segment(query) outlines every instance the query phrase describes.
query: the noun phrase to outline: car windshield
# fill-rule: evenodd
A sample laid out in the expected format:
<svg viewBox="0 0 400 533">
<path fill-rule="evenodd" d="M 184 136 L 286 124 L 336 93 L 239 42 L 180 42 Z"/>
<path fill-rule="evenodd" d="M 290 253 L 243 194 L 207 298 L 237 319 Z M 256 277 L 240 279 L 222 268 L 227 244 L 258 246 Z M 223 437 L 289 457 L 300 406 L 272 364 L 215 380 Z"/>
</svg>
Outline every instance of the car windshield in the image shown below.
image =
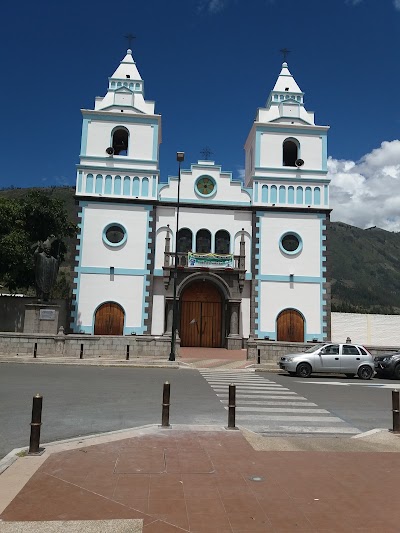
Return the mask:
<svg viewBox="0 0 400 533">
<path fill-rule="evenodd" d="M 306 349 L 304 353 L 312 353 L 316 351 L 323 346 L 325 345 L 323 344 L 316 344 Z"/>
</svg>

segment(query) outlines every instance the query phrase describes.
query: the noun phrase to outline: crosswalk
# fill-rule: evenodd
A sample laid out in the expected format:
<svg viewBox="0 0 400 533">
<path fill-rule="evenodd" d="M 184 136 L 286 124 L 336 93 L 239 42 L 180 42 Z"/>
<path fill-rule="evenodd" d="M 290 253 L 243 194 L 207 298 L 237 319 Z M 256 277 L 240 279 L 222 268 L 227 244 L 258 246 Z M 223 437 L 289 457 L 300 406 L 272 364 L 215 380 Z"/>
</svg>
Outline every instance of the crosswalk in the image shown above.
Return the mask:
<svg viewBox="0 0 400 533">
<path fill-rule="evenodd" d="M 324 435 L 353 435 L 361 432 L 356 428 L 351 426 L 339 417 L 333 415 L 327 410 L 319 408 L 317 404 L 311 402 L 306 398 L 271 380 L 264 378 L 253 372 L 243 371 L 234 371 L 200 370 L 201 374 L 212 388 L 227 411 L 228 408 L 228 390 L 231 383 L 236 384 L 236 425 L 240 426 L 261 434 L 276 435 L 305 435 L 309 434 Z"/>
</svg>

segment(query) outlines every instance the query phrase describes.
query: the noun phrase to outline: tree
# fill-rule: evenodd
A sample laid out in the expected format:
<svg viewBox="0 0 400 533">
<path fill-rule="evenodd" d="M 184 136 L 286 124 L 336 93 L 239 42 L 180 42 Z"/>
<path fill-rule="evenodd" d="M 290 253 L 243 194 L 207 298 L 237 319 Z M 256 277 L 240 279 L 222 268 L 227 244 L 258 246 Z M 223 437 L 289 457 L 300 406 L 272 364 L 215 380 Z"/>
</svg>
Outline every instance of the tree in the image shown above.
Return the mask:
<svg viewBox="0 0 400 533">
<path fill-rule="evenodd" d="M 63 201 L 53 197 L 52 190 L 48 191 L 32 190 L 21 198 L 14 198 L 0 197 L 0 276 L 3 286 L 7 287 L 10 292 L 14 292 L 18 289 L 28 289 L 35 286 L 34 260 L 33 253 L 37 241 L 45 241 L 49 236 L 54 236 L 52 243 L 52 254 L 59 257 L 62 262 L 67 251 L 66 239 L 74 236 L 76 232 L 76 225 L 70 221 Z"/>
</svg>

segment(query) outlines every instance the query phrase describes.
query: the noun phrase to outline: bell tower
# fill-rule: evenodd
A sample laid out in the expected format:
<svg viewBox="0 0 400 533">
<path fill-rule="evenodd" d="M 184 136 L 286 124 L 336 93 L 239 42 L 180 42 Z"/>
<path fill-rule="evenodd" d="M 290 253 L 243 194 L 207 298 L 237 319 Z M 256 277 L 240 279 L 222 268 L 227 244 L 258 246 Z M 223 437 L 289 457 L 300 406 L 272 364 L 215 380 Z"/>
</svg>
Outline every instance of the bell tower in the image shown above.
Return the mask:
<svg viewBox="0 0 400 533">
<path fill-rule="evenodd" d="M 317 340 L 322 341 L 330 338 L 330 288 L 327 243 L 329 216 L 329 179 L 327 175 L 327 135 L 329 127 L 316 125 L 313 112 L 307 111 L 304 105 L 304 94 L 290 72 L 286 60 L 263 109 L 259 108 L 245 144 L 245 186 L 252 188 L 253 194 L 254 217 L 253 222 L 254 306 L 252 325 L 255 337 L 300 342 Z"/>
<path fill-rule="evenodd" d="M 80 219 L 74 283 L 74 305 L 72 327 L 74 332 L 105 335 L 149 334 L 151 325 L 150 309 L 152 300 L 151 275 L 154 252 L 153 235 L 159 176 L 159 146 L 161 142 L 161 117 L 154 112 L 155 103 L 144 99 L 144 84 L 132 55 L 132 50 L 128 49 L 125 56 L 109 80 L 107 94 L 103 97 L 96 97 L 94 110 L 82 109 L 83 118 L 80 159 L 77 169 L 76 197 L 79 208 Z"/>
<path fill-rule="evenodd" d="M 156 197 L 159 171 L 159 145 L 161 141 L 161 116 L 154 113 L 154 102 L 144 100 L 144 84 L 132 55 L 132 51 L 128 49 L 124 58 L 109 80 L 107 94 L 103 97 L 96 97 L 94 110 L 82 109 L 83 118 L 80 161 L 77 178 L 77 195 L 94 196 L 147 198 Z"/>
<path fill-rule="evenodd" d="M 327 132 L 329 127 L 316 125 L 314 119 L 314 113 L 306 110 L 304 106 L 304 94 L 289 71 L 288 64 L 284 61 L 281 71 L 273 89 L 268 98 L 265 108 L 259 108 L 254 122 L 245 145 L 245 186 L 254 186 L 256 190 L 271 179 L 276 180 L 289 179 L 296 183 L 305 181 L 309 178 L 314 181 L 321 178 L 321 185 L 327 177 Z M 328 200 L 328 190 L 323 187 L 324 196 L 322 204 L 326 207 Z M 284 203 L 277 198 L 270 203 Z"/>
</svg>

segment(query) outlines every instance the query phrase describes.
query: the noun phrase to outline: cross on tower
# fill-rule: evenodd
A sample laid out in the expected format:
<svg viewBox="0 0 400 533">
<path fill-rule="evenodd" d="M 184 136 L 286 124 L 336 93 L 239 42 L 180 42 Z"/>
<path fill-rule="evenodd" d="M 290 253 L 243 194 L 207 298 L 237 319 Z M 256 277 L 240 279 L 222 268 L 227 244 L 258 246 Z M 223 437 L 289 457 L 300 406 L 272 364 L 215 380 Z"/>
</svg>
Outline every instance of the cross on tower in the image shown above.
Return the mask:
<svg viewBox="0 0 400 533">
<path fill-rule="evenodd" d="M 128 34 L 124 36 L 128 41 L 128 47 L 131 48 L 131 43 L 135 38 L 136 40 L 136 36 L 135 36 L 131 33 Z"/>
<path fill-rule="evenodd" d="M 214 154 L 213 153 L 209 147 L 206 147 L 200 152 L 204 160 L 209 160 L 209 157 Z"/>
<path fill-rule="evenodd" d="M 291 51 L 286 48 L 281 49 L 280 51 L 283 55 L 283 60 L 285 63 L 288 55 Z"/>
</svg>

